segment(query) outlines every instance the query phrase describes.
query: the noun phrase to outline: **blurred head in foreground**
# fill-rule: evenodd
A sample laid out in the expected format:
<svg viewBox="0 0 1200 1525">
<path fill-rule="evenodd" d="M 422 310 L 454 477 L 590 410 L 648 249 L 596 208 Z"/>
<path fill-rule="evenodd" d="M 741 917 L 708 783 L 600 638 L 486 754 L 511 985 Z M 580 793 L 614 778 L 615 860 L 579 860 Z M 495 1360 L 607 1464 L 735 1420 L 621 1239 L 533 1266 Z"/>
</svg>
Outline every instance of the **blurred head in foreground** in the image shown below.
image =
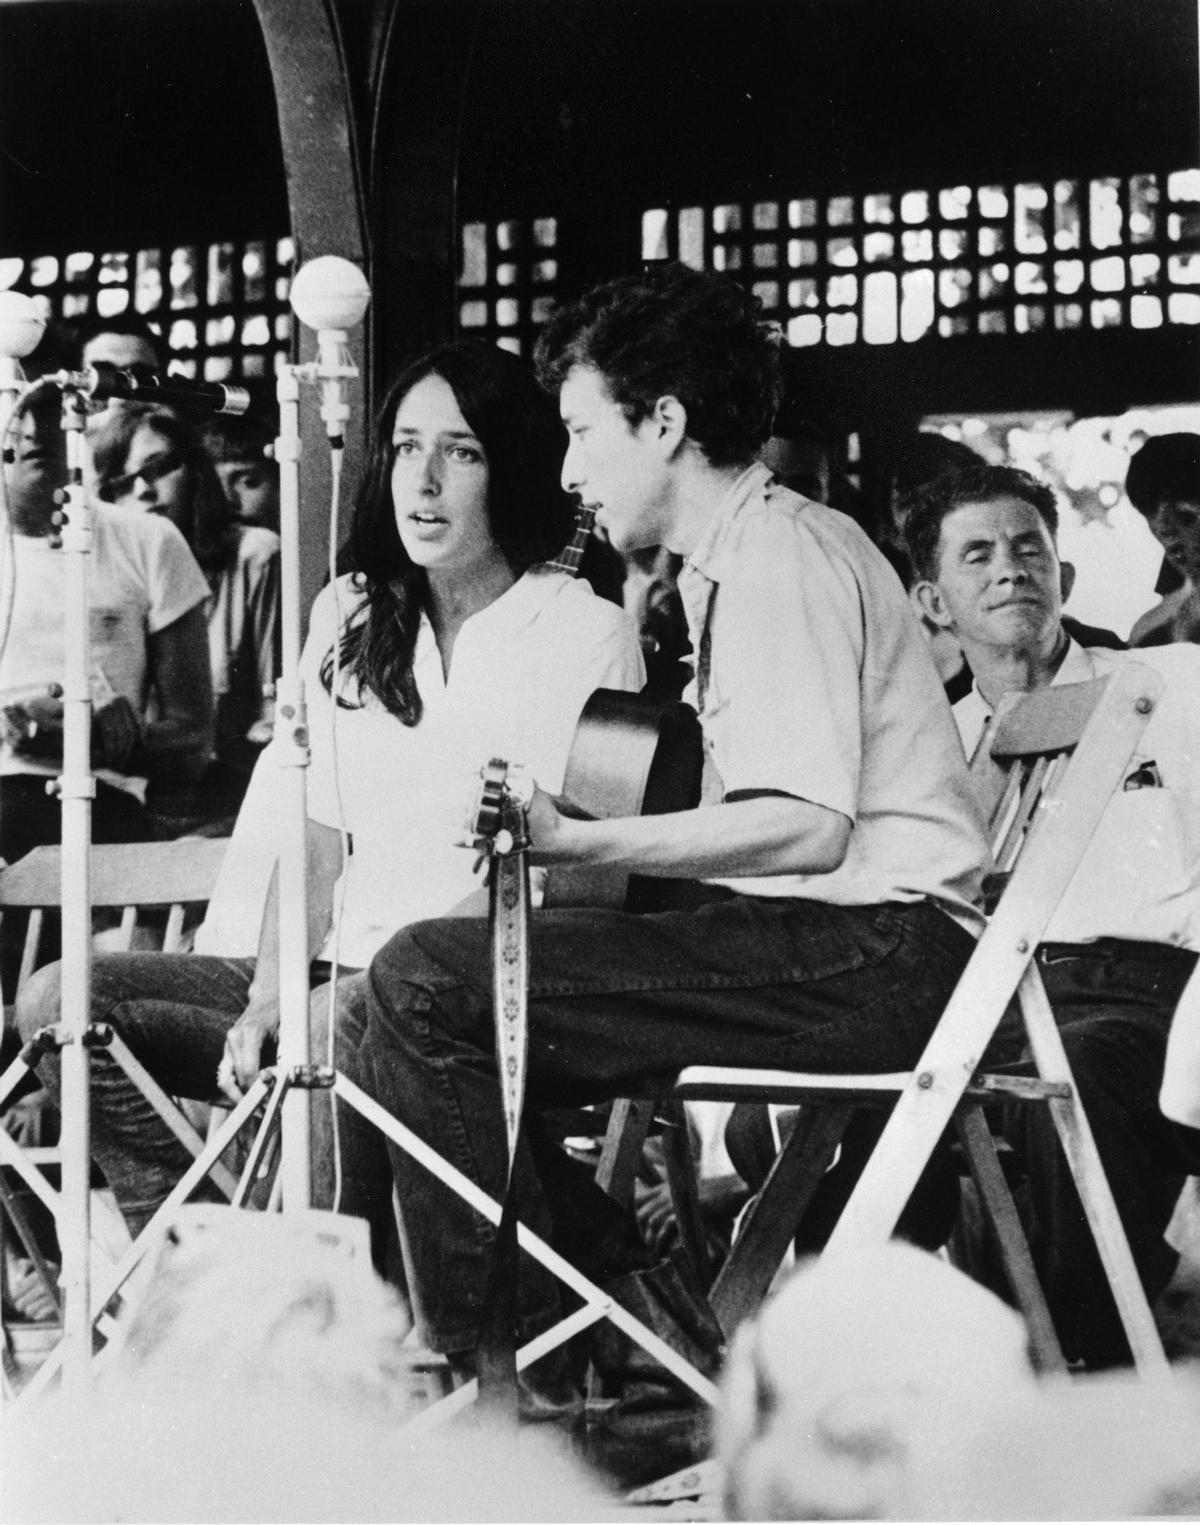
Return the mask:
<svg viewBox="0 0 1200 1525">
<path fill-rule="evenodd" d="M 598 1484 L 542 1437 L 493 1432 L 469 1415 L 440 1428 L 411 1431 L 404 1427 L 421 1408 L 414 1366 L 421 1353 L 402 1345 L 410 1323 L 397 1297 L 372 1271 L 364 1222 L 324 1213 L 276 1215 L 207 1207 L 185 1210 L 165 1240 L 135 1302 L 122 1313 L 113 1360 L 96 1380 L 84 1414 L 58 1396 L 11 1411 L 4 1429 L 0 1518 L 28 1520 L 151 1521 L 602 1520 L 614 1507 Z"/>
<path fill-rule="evenodd" d="M 1131 1376 L 1039 1380 L 1028 1359 L 1024 1323 L 1016 1312 L 944 1261 L 897 1241 L 867 1251 L 836 1253 L 805 1264 L 735 1340 L 722 1384 L 716 1441 L 730 1519 L 1068 1519 L 1194 1513 L 1200 1505 L 1200 1379 L 1182 1368 L 1156 1383 Z"/>
</svg>

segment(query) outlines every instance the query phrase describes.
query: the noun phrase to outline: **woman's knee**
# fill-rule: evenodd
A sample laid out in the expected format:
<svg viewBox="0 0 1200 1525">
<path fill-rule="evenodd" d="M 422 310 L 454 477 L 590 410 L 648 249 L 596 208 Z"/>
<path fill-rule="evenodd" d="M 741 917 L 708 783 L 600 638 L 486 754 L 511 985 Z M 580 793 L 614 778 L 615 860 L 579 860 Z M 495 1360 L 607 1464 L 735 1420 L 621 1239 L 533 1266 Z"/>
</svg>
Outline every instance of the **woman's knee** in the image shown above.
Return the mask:
<svg viewBox="0 0 1200 1525">
<path fill-rule="evenodd" d="M 58 1022 L 61 1008 L 61 964 L 56 962 L 39 969 L 27 980 L 17 996 L 14 1013 L 16 1026 L 23 1040 L 28 1042 L 38 1030 Z"/>
</svg>

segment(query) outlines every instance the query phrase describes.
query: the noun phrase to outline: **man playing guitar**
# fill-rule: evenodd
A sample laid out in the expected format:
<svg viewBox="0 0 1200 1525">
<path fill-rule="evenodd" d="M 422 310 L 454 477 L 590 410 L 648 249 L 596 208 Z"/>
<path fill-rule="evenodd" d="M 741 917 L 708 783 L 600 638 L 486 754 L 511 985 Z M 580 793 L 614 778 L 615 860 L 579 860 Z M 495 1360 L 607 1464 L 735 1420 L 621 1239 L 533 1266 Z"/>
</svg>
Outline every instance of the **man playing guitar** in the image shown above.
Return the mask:
<svg viewBox="0 0 1200 1525">
<path fill-rule="evenodd" d="M 753 457 L 769 433 L 780 382 L 777 346 L 749 296 L 724 277 L 667 264 L 598 288 L 550 320 L 539 343 L 539 376 L 558 396 L 569 439 L 562 484 L 590 504 L 618 551 L 660 544 L 685 558 L 680 580 L 697 666 L 688 695 L 703 723 L 707 778 L 702 804 L 673 814 L 609 819 L 574 819 L 536 789 L 528 813 L 535 863 L 630 866 L 643 875 L 706 881 L 700 905 L 643 916 L 619 910 L 551 909 L 533 914 L 526 1112 L 629 1094 L 695 1063 L 827 1070 L 898 1070 L 916 1060 L 972 950 L 985 848 L 952 718 L 923 638 L 892 569 L 853 522 L 780 486 Z M 360 1082 L 399 1118 L 493 1196 L 503 1195 L 507 1158 L 493 1043 L 487 927 L 443 919 L 409 926 L 384 945 L 371 964 Z M 391 1149 L 427 1343 L 470 1369 L 493 1232 L 477 1215 L 398 1148 Z M 521 1219 L 543 1236 L 586 1221 L 591 1204 L 579 1191 L 563 1203 L 542 1142 L 518 1149 L 515 1177 Z M 522 1262 L 518 1337 L 530 1338 L 558 1316 L 558 1286 L 540 1265 Z M 822 1189 L 845 1196 L 851 1183 L 834 1169 Z"/>
</svg>

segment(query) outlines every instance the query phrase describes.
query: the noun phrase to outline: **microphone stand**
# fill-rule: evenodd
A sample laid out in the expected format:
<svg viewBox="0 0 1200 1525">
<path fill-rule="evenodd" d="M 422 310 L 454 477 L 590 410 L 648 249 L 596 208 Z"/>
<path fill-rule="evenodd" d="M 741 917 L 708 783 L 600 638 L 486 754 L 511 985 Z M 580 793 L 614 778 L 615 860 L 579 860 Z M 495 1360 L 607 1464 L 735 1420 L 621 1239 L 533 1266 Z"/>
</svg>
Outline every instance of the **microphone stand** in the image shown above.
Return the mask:
<svg viewBox="0 0 1200 1525">
<path fill-rule="evenodd" d="M 309 994 L 306 771 L 310 760 L 304 687 L 299 671 L 300 650 L 299 463 L 302 447 L 299 425 L 300 379 L 314 379 L 314 365 L 283 367 L 276 378 L 281 431 L 274 447 L 280 475 L 281 595 L 281 674 L 276 689 L 275 730 L 272 742 L 285 806 L 277 870 L 279 930 L 279 1065 L 283 1075 L 299 1082 L 312 1074 L 309 1023 Z M 282 1102 L 279 1180 L 284 1208 L 309 1208 L 311 1201 L 311 1099 L 306 1085 L 289 1085 Z"/>
<path fill-rule="evenodd" d="M 300 581 L 299 464 L 302 448 L 299 421 L 300 383 L 321 384 L 323 418 L 332 451 L 340 455 L 349 408 L 342 400 L 342 382 L 359 376 L 346 351 L 347 333 L 340 329 L 321 329 L 317 361 L 282 368 L 277 379 L 280 431 L 274 451 L 280 472 L 281 616 L 282 672 L 276 690 L 274 757 L 279 770 L 284 812 L 277 871 L 279 930 L 279 985 L 280 1017 L 278 1065 L 281 1076 L 279 1189 L 284 1210 L 311 1207 L 311 1090 L 330 1085 L 333 1077 L 312 1063 L 309 1017 L 309 983 L 306 772 L 310 758 L 304 685 L 300 673 Z"/>
<path fill-rule="evenodd" d="M 80 391 L 68 385 L 62 393 L 62 423 L 66 436 L 68 473 L 61 540 L 64 559 L 63 765 L 59 785 L 62 810 L 61 895 L 62 932 L 61 1079 L 62 1094 L 61 1127 L 62 1212 L 58 1221 L 64 1300 L 63 1327 L 63 1368 L 65 1388 L 79 1398 L 87 1393 L 92 1345 L 90 1297 L 90 1112 L 88 1051 L 92 955 L 90 865 L 92 811 L 95 783 L 91 768 L 91 704 L 88 582 L 92 535 L 92 510 L 84 490 L 86 408 Z"/>
</svg>

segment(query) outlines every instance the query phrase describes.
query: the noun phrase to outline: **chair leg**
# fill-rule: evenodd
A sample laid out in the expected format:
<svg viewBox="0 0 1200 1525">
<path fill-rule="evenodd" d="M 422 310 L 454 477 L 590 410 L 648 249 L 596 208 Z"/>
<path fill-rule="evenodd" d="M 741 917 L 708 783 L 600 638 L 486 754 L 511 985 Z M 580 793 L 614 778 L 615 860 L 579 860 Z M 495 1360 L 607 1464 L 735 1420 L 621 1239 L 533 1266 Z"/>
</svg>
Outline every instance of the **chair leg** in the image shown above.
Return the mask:
<svg viewBox="0 0 1200 1525">
<path fill-rule="evenodd" d="M 700 1207 L 697 1164 L 694 1157 L 686 1110 L 682 1101 L 676 1098 L 666 1098 L 660 1108 L 666 1123 L 663 1134 L 663 1149 L 667 1178 L 682 1245 L 702 1286 L 707 1290 L 712 1279 L 706 1232 Z"/>
<path fill-rule="evenodd" d="M 710 1303 L 727 1339 L 761 1304 L 815 1192 L 835 1154 L 845 1129 L 858 1107 L 856 1103 L 804 1103 L 795 1130 L 776 1159 L 759 1195 L 748 1210 L 741 1232 L 710 1292 Z"/>
<path fill-rule="evenodd" d="M 1072 1088 L 1069 1097 L 1051 1097 L 1047 1102 L 1124 1327 L 1136 1367 L 1143 1373 L 1166 1370 L 1168 1362 L 1089 1123 L 1076 1091 L 1069 1063 L 1038 968 L 1031 964 L 1024 973 L 1018 993 L 1030 1045 L 1039 1075 L 1045 1080 L 1066 1082 Z"/>
<path fill-rule="evenodd" d="M 6 1256 L 7 1225 L 11 1225 L 25 1252 L 29 1256 L 38 1277 L 62 1317 L 61 1296 L 57 1282 L 39 1246 L 36 1234 L 20 1201 L 0 1172 L 0 1255 Z M 7 1264 L 0 1274 L 0 1292 L 7 1291 Z"/>
<path fill-rule="evenodd" d="M 1066 1363 L 1036 1271 L 1025 1234 L 997 1154 L 994 1140 L 981 1106 L 968 1103 L 956 1116 L 956 1125 L 989 1226 L 994 1236 L 1009 1284 L 1029 1330 L 1030 1343 L 1038 1369 L 1044 1372 L 1065 1372 Z"/>
<path fill-rule="evenodd" d="M 654 1113 L 655 1101 L 645 1098 L 622 1098 L 614 1101 L 596 1174 L 597 1184 L 616 1201 L 627 1207 L 632 1203 L 634 1184 Z"/>
</svg>

